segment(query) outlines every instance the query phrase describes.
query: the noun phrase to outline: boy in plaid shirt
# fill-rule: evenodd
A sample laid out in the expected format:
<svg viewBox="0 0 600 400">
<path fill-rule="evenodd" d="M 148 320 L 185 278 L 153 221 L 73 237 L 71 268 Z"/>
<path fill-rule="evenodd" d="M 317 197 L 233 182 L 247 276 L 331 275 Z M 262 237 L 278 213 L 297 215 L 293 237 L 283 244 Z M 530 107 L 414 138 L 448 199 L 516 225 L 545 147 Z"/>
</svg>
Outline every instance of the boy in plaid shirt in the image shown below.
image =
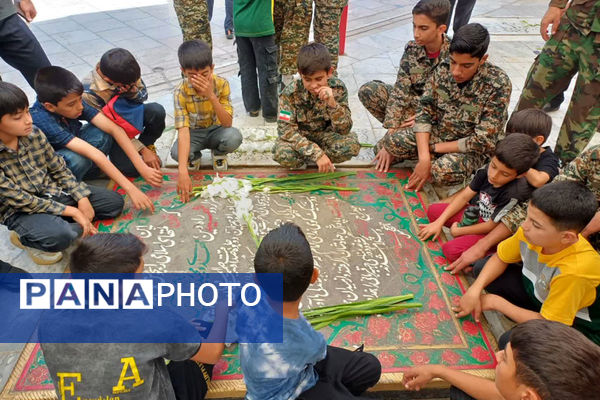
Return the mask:
<svg viewBox="0 0 600 400">
<path fill-rule="evenodd" d="M 93 187 L 77 181 L 66 165 L 64 159 L 54 152 L 43 133 L 37 127 L 33 126 L 26 95 L 15 85 L 0 81 L 0 199 L 0 223 L 4 224 L 11 231 L 11 241 L 14 245 L 27 251 L 34 262 L 43 265 L 57 263 L 62 257 L 62 253 L 77 237 L 95 233 L 96 229 L 92 224 L 93 220 L 114 218 L 121 213 L 124 204 L 123 199 L 118 193 L 105 189 Z"/>
<path fill-rule="evenodd" d="M 232 127 L 233 111 L 230 99 L 230 88 L 227 80 L 214 74 L 214 68 L 211 49 L 206 43 L 199 40 L 185 41 L 179 48 L 178 53 L 181 70 L 185 77 L 181 83 L 174 91 L 174 107 L 175 127 L 178 131 L 178 137 L 171 150 L 171 157 L 179 162 L 179 169 L 177 190 L 182 201 L 187 203 L 193 186 L 188 171 L 188 163 L 198 164 L 203 149 L 211 149 L 213 157 L 213 168 L 220 170 L 227 170 L 227 161 L 225 155 L 234 151 L 239 147 L 242 141 L 242 136 L 239 130 Z"/>
</svg>

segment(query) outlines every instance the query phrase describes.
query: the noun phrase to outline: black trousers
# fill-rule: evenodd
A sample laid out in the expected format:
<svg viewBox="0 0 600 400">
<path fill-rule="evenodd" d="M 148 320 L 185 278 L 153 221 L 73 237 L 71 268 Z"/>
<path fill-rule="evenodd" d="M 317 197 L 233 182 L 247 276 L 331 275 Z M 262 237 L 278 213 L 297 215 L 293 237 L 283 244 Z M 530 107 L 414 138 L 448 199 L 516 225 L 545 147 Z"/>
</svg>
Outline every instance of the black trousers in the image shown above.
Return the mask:
<svg viewBox="0 0 600 400">
<path fill-rule="evenodd" d="M 275 118 L 277 115 L 278 100 L 277 87 L 278 82 L 277 61 L 277 54 L 278 48 L 274 40 L 274 35 L 260 37 L 244 37 L 236 36 L 236 39 L 241 81 L 242 95 L 246 111 L 250 112 L 259 111 L 262 104 L 263 117 L 268 117 Z"/>
<path fill-rule="evenodd" d="M 451 5 L 450 12 L 447 22 L 448 30 L 452 19 L 453 9 L 454 11 L 454 15 L 453 30 L 455 34 L 460 27 L 469 23 L 472 11 L 475 5 L 476 0 L 450 0 Z M 454 9 L 456 4 L 456 9 Z"/>
<path fill-rule="evenodd" d="M 63 251 L 71 245 L 74 240 L 82 234 L 82 227 L 70 218 L 45 213 L 31 214 L 18 212 L 12 215 L 3 222 L 9 230 L 13 230 L 19 235 L 21 243 L 25 246 L 49 252 Z M 95 212 L 94 220 L 113 219 L 123 211 L 124 202 L 123 197 L 117 193 L 110 190 L 89 185 L 91 192 L 88 198 Z M 77 207 L 75 200 L 69 195 L 63 194 L 51 199 L 65 205 Z"/>
<path fill-rule="evenodd" d="M 157 103 L 144 103 L 144 112 L 143 121 L 144 129 L 137 138 L 146 146 L 153 145 L 162 134 L 165 128 L 165 121 L 166 113 L 164 107 Z M 118 144 L 115 141 L 110 151 L 110 160 L 125 176 L 132 177 L 138 177 L 139 173 L 134 166 L 128 157 Z"/>
<path fill-rule="evenodd" d="M 23 20 L 16 14 L 14 14 L 0 21 L 0 56 L 5 62 L 21 72 L 31 87 L 34 88 L 34 79 L 37 72 L 40 68 L 52 65 L 49 60 L 37 39 Z"/>
<path fill-rule="evenodd" d="M 371 354 L 360 351 L 351 351 L 337 347 L 327 346 L 327 355 L 325 359 L 315 364 L 315 369 L 319 375 L 319 379 L 316 385 L 310 389 L 302 393 L 298 398 L 300 400 L 332 400 L 355 399 L 369 388 L 373 386 L 379 381 L 381 374 L 381 366 L 376 357 Z"/>
</svg>

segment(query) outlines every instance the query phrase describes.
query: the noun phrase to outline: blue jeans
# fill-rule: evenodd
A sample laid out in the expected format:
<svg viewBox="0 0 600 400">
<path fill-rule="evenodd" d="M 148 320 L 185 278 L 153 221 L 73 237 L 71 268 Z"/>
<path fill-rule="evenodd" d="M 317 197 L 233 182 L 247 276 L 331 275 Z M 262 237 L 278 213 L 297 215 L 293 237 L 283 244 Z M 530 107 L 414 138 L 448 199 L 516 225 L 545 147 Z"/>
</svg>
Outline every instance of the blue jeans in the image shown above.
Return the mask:
<svg viewBox="0 0 600 400">
<path fill-rule="evenodd" d="M 208 128 L 192 129 L 190 132 L 190 150 L 189 161 L 195 160 L 201 157 L 201 150 L 206 149 L 212 149 L 216 155 L 222 155 L 233 152 L 239 147 L 242 142 L 242 135 L 238 129 L 231 127 L 227 128 L 219 125 L 214 125 Z M 171 157 L 178 161 L 178 138 L 171 149 Z"/>
<path fill-rule="evenodd" d="M 57 150 L 58 154 L 62 156 L 70 170 L 78 181 L 82 181 L 85 177 L 90 178 L 97 177 L 100 171 L 90 159 L 66 148 Z M 78 137 L 95 147 L 105 154 L 108 154 L 113 144 L 113 138 L 89 122 L 87 125 L 82 128 Z"/>
<path fill-rule="evenodd" d="M 13 230 L 19 235 L 21 243 L 25 246 L 49 252 L 55 252 L 64 250 L 70 246 L 76 238 L 82 234 L 82 227 L 70 218 L 66 219 L 60 216 L 45 213 L 31 214 L 18 212 L 7 218 L 4 223 L 9 230 Z M 123 211 L 124 202 L 123 197 L 117 193 L 103 188 L 88 186 L 91 192 L 88 198 L 95 212 L 94 220 L 113 219 Z M 64 194 L 60 196 L 51 197 L 51 199 L 65 205 L 77 207 L 77 202 L 70 196 Z"/>
<path fill-rule="evenodd" d="M 225 0 L 226 12 L 224 23 L 224 27 L 226 34 L 228 30 L 234 32 L 233 17 L 233 0 Z M 213 11 L 214 5 L 214 0 L 207 0 L 209 19 L 210 21 L 212 18 Z"/>
</svg>

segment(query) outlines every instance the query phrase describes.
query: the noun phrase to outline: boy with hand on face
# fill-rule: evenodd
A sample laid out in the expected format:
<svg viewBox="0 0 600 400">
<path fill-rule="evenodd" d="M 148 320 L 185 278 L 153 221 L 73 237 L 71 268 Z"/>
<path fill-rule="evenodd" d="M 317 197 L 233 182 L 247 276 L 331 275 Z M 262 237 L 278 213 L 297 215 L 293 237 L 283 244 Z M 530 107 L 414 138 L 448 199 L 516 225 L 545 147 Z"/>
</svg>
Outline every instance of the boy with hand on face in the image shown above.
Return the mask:
<svg viewBox="0 0 600 400">
<path fill-rule="evenodd" d="M 302 47 L 297 58 L 298 70 L 302 78 L 286 86 L 279 99 L 280 109 L 278 120 L 278 138 L 273 149 L 274 160 L 286 168 L 297 169 L 305 168 L 307 162 L 315 162 L 320 172 L 333 172 L 335 168 L 334 164 L 348 160 L 359 153 L 360 147 L 356 133 L 351 132 L 352 124 L 351 112 L 348 106 L 348 93 L 344 83 L 333 75 L 330 54 L 326 47 L 319 43 L 311 43 Z"/>
<path fill-rule="evenodd" d="M 227 170 L 227 154 L 233 152 L 242 144 L 242 136 L 239 130 L 232 127 L 233 115 L 233 108 L 231 104 L 229 84 L 227 80 L 214 74 L 214 67 L 211 48 L 204 42 L 199 40 L 190 40 L 181 44 L 178 50 L 178 54 L 181 70 L 185 77 L 181 83 L 174 91 L 174 107 L 175 127 L 178 132 L 178 137 L 171 149 L 171 157 L 179 162 L 177 190 L 181 200 L 185 202 L 189 201 L 192 188 L 192 183 L 187 166 L 199 167 L 202 149 L 211 149 L 213 160 L 213 170 Z"/>
<path fill-rule="evenodd" d="M 448 59 L 449 40 L 445 34 L 446 24 L 450 10 L 450 4 L 448 0 L 420 0 L 412 10 L 414 40 L 408 42 L 401 59 L 396 82 L 393 86 L 378 80 L 368 82 L 361 86 L 358 93 L 360 101 L 370 113 L 382 123 L 384 128 L 388 129 L 386 136 L 405 128 L 409 128 L 414 125 L 419 99 L 423 93 L 426 84 L 435 69 L 439 66 L 441 61 Z M 389 157 L 385 147 L 378 145 L 375 149 L 375 169 L 383 171 L 389 167 Z"/>
</svg>

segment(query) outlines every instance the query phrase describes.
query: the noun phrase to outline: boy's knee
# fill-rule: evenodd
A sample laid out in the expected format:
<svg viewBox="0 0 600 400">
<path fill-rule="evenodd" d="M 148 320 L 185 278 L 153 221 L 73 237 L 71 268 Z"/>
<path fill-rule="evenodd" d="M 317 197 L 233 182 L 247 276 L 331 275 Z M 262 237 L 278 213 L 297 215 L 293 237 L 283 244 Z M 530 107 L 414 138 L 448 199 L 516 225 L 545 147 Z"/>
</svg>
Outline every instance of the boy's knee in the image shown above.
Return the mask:
<svg viewBox="0 0 600 400">
<path fill-rule="evenodd" d="M 442 252 L 449 262 L 453 262 L 457 260 L 460 256 L 462 252 L 461 249 L 457 248 L 455 244 L 451 239 L 450 241 L 446 242 L 442 245 Z"/>
<path fill-rule="evenodd" d="M 228 127 L 230 128 L 225 128 L 222 134 L 220 143 L 218 147 L 218 151 L 225 153 L 230 153 L 234 151 L 241 145 L 243 138 L 239 129 L 232 127 Z"/>
<path fill-rule="evenodd" d="M 91 160 L 72 151 L 65 149 L 61 149 L 58 153 L 62 156 L 66 164 L 68 169 L 72 172 L 76 179 L 76 180 L 81 181 L 86 174 L 92 167 L 94 165 Z"/>
<path fill-rule="evenodd" d="M 62 251 L 68 248 L 78 236 L 78 232 L 74 231 L 68 223 L 65 222 L 56 224 L 47 232 L 36 237 L 33 237 L 26 234 L 21 237 L 22 241 L 26 245 L 43 251 L 52 252 L 57 252 Z"/>
<path fill-rule="evenodd" d="M 144 103 L 144 114 L 147 114 L 148 119 L 151 119 L 155 121 L 164 121 L 166 117 L 166 112 L 164 108 L 161 104 L 157 103 Z"/>
<path fill-rule="evenodd" d="M 363 367 L 363 371 L 365 371 L 365 381 L 367 388 L 375 385 L 380 380 L 382 369 L 380 361 L 372 353 L 362 352 L 361 355 Z"/>
</svg>

